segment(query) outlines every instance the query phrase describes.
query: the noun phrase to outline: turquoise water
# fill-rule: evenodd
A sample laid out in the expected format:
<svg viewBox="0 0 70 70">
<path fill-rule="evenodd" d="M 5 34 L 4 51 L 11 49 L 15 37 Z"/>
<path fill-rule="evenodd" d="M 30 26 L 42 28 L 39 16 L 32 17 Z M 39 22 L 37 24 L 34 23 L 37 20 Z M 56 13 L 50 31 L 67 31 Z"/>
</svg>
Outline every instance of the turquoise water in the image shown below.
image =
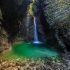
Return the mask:
<svg viewBox="0 0 70 70">
<path fill-rule="evenodd" d="M 15 54 L 25 57 L 33 58 L 37 58 L 40 57 L 38 58 L 43 57 L 55 57 L 59 56 L 59 53 L 56 51 L 50 48 L 49 48 L 45 45 L 40 46 L 34 45 L 30 43 L 20 43 L 18 44 L 14 44 L 12 49 Z"/>
</svg>

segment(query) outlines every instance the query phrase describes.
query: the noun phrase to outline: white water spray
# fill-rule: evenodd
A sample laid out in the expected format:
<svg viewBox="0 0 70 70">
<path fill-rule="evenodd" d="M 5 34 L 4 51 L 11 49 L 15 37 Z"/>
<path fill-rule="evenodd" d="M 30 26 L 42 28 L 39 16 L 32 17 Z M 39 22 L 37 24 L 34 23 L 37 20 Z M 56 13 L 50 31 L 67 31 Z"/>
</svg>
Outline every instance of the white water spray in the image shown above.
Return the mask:
<svg viewBox="0 0 70 70">
<path fill-rule="evenodd" d="M 37 28 L 37 24 L 36 20 L 37 22 L 35 15 L 34 18 L 34 39 L 33 43 L 36 44 L 41 44 L 43 43 L 39 41 L 38 36 Z"/>
</svg>

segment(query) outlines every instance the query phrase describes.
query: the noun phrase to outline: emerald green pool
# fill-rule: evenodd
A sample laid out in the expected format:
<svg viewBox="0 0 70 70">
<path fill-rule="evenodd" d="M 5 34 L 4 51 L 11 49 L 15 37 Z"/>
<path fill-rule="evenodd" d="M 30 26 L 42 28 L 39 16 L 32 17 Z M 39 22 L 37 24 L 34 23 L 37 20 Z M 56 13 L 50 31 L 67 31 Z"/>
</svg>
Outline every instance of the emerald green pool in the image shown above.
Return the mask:
<svg viewBox="0 0 70 70">
<path fill-rule="evenodd" d="M 14 44 L 12 49 L 15 54 L 25 57 L 34 58 L 40 57 L 38 58 L 43 57 L 55 57 L 59 56 L 59 53 L 56 51 L 50 48 L 49 48 L 45 45 L 40 46 L 34 45 L 30 43 L 29 43 L 21 42 L 23 43 Z"/>
</svg>

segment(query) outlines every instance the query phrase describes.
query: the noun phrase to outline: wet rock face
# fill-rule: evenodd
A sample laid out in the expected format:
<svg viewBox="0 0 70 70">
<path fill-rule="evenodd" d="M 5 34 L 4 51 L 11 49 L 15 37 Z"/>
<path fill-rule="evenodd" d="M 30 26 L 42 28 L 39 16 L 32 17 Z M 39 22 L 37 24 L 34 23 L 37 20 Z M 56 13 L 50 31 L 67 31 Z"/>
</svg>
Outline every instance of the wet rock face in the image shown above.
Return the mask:
<svg viewBox="0 0 70 70">
<path fill-rule="evenodd" d="M 17 35 L 19 31 L 19 27 L 20 25 L 19 21 L 22 20 L 26 13 L 27 7 L 30 3 L 32 1 L 30 0 L 14 0 L 10 1 L 12 0 L 6 0 L 8 1 L 1 0 L 0 2 L 0 6 L 1 12 L 0 13 L 2 12 L 3 21 L 2 25 L 7 32 L 9 36 L 8 38 L 10 42 L 14 42 Z M 0 15 L 0 16 L 1 16 L 2 15 Z"/>
<path fill-rule="evenodd" d="M 62 22 L 62 21 L 66 22 L 64 21 L 69 19 L 68 18 L 70 15 L 70 0 L 45 0 L 44 3 L 44 12 L 48 22 L 49 22 L 50 25 L 53 25 L 53 23 Z"/>
<path fill-rule="evenodd" d="M 34 16 L 32 16 L 27 13 L 28 11 L 27 9 L 25 14 L 23 12 L 25 11 L 22 12 L 24 16 L 22 21 L 21 21 L 20 29 L 19 29 L 19 36 L 22 37 L 25 41 L 33 41 L 34 40 Z M 44 24 L 43 20 L 45 21 L 45 19 L 43 19 L 43 16 L 41 15 L 41 10 L 39 9 L 40 7 L 39 5 L 40 5 L 39 2 L 36 1 L 36 3 L 33 5 L 33 11 L 35 16 L 35 15 L 37 20 L 36 20 L 36 24 L 37 24 L 37 33 L 38 33 L 38 37 L 40 41 L 46 41 L 45 32 L 44 32 L 44 29 L 45 27 L 43 28 L 43 24 Z M 24 8 L 24 6 L 22 6 L 23 8 L 22 9 Z M 28 6 L 27 6 L 28 7 Z M 45 25 L 44 25 L 45 26 Z"/>
<path fill-rule="evenodd" d="M 66 48 L 69 49 L 70 35 L 70 0 L 44 0 L 43 3 L 42 7 L 43 5 L 44 14 L 46 17 L 46 19 L 51 28 L 54 29 L 54 35 L 59 45 L 64 46 L 68 47 Z M 53 36 L 52 35 L 52 37 L 53 37 Z"/>
<path fill-rule="evenodd" d="M 7 40 L 8 35 L 6 31 L 0 26 L 0 53 L 5 52 L 7 51 L 5 50 L 8 50 L 10 46 L 9 42 L 8 44 L 8 38 Z"/>
</svg>

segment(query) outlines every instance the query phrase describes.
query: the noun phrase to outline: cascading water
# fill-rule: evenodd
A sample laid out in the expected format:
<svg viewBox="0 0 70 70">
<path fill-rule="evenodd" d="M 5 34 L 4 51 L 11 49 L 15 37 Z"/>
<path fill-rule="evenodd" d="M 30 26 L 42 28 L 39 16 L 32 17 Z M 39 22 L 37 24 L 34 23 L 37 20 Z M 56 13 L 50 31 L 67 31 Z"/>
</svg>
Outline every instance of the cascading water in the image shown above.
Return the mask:
<svg viewBox="0 0 70 70">
<path fill-rule="evenodd" d="M 37 22 L 35 15 L 34 17 L 34 39 L 33 43 L 36 44 L 41 44 L 43 43 L 39 41 L 38 36 L 37 27 L 36 20 Z"/>
</svg>

